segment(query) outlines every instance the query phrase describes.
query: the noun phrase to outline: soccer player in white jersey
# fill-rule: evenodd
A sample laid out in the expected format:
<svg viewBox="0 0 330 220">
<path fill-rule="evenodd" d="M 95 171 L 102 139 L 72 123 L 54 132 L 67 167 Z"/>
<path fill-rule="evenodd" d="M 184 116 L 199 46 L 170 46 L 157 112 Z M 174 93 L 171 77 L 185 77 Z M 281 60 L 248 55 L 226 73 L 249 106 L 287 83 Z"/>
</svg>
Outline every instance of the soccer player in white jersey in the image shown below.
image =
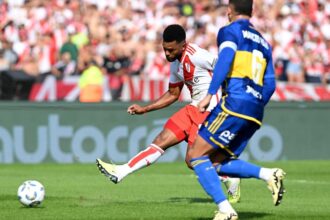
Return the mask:
<svg viewBox="0 0 330 220">
<path fill-rule="evenodd" d="M 162 156 L 165 150 L 185 140 L 190 148 L 196 137 L 199 126 L 205 119 L 214 106 L 218 103 L 221 97 L 220 91 L 212 97 L 211 103 L 206 111 L 202 113 L 197 107 L 198 103 L 206 96 L 212 77 L 212 73 L 217 57 L 194 44 L 187 43 L 185 31 L 180 25 L 174 24 L 167 27 L 163 33 L 163 46 L 166 58 L 171 63 L 170 72 L 169 89 L 157 100 L 145 106 L 141 106 L 137 104 L 130 105 L 127 110 L 129 114 L 143 114 L 152 111 L 164 108 L 177 101 L 184 85 L 188 86 L 191 96 L 191 103 L 181 109 L 170 117 L 164 126 L 164 128 L 147 148 L 132 158 L 128 163 L 121 165 L 106 163 L 99 159 L 95 160 L 100 171 L 109 178 L 112 182 L 117 183 L 129 174 L 153 163 Z M 240 178 L 221 177 L 228 190 L 228 197 L 230 202 L 235 203 L 239 201 L 240 197 Z M 189 160 L 192 159 L 186 156 L 186 164 L 191 168 Z"/>
</svg>

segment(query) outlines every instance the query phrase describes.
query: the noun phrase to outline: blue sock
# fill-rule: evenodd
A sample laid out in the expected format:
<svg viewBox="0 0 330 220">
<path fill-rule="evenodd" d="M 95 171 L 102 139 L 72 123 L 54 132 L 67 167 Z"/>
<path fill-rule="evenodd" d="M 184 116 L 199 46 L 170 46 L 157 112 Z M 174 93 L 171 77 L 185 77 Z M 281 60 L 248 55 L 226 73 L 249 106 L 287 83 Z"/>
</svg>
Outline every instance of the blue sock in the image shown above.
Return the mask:
<svg viewBox="0 0 330 220">
<path fill-rule="evenodd" d="M 198 177 L 199 182 L 207 193 L 207 194 L 211 196 L 215 203 L 218 204 L 223 201 L 227 199 L 223 192 L 221 187 L 221 183 L 217 174 L 211 162 L 207 156 L 203 156 L 205 157 L 201 157 L 195 158 L 191 160 L 190 161 L 193 167 L 195 173 Z"/>
<path fill-rule="evenodd" d="M 234 177 L 247 178 L 255 178 L 260 179 L 259 177 L 260 169 L 262 168 L 254 164 L 238 159 L 233 159 L 224 162 L 216 166 L 216 169 L 219 174 L 226 175 Z"/>
</svg>

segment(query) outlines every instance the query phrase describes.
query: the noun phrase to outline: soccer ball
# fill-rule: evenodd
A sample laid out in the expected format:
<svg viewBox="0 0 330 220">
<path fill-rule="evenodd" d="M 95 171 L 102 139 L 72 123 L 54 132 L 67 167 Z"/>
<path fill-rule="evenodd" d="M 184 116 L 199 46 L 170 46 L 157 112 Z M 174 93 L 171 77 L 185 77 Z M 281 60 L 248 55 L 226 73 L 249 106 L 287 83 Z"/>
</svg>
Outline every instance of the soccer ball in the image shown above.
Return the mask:
<svg viewBox="0 0 330 220">
<path fill-rule="evenodd" d="M 44 186 L 39 182 L 35 180 L 27 180 L 20 185 L 17 192 L 18 198 L 21 204 L 28 207 L 35 207 L 41 204 L 42 201 L 44 200 L 45 192 Z"/>
</svg>

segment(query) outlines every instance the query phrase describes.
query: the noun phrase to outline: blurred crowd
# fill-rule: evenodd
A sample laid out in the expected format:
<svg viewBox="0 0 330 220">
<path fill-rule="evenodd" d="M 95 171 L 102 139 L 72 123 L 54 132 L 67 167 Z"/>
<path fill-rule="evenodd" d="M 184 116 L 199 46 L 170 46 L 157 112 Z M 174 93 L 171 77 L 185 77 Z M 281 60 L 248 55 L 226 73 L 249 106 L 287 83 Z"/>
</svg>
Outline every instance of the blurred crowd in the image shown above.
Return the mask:
<svg viewBox="0 0 330 220">
<path fill-rule="evenodd" d="M 217 55 L 216 36 L 219 28 L 227 24 L 226 8 L 221 6 L 228 4 L 226 0 L 69 0 L 0 0 L 0 47 L 1 95 L 2 99 L 12 99 L 5 94 L 22 93 L 20 99 L 25 99 L 27 94 L 34 82 L 42 82 L 47 75 L 52 75 L 59 79 L 73 75 L 81 75 L 79 83 L 82 91 L 87 86 L 86 95 L 91 91 L 99 93 L 97 85 L 102 84 L 105 76 L 110 76 L 108 83 L 113 99 L 120 99 L 122 84 L 129 77 L 135 75 L 149 79 L 162 80 L 169 75 L 169 65 L 164 57 L 161 42 L 163 29 L 169 24 L 178 23 L 184 26 L 187 31 L 188 41 L 197 44 Z M 255 2 L 254 15 L 252 21 L 256 28 L 260 30 L 273 47 L 273 57 L 278 80 L 286 81 L 290 83 L 301 82 L 319 83 L 326 84 L 330 82 L 330 0 L 260 0 Z M 20 86 L 15 86 L 15 82 L 25 82 Z M 84 98 L 89 99 L 88 95 Z"/>
</svg>

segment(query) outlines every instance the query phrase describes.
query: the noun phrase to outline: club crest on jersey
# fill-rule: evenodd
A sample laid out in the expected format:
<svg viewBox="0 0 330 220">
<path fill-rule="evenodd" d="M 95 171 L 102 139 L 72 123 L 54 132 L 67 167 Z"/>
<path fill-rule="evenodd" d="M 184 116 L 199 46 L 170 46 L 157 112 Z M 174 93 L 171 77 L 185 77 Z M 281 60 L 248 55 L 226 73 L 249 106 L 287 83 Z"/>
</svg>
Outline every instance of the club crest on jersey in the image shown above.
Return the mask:
<svg viewBox="0 0 330 220">
<path fill-rule="evenodd" d="M 196 77 L 193 79 L 194 83 L 198 83 L 200 81 L 199 78 L 200 77 Z"/>
</svg>

